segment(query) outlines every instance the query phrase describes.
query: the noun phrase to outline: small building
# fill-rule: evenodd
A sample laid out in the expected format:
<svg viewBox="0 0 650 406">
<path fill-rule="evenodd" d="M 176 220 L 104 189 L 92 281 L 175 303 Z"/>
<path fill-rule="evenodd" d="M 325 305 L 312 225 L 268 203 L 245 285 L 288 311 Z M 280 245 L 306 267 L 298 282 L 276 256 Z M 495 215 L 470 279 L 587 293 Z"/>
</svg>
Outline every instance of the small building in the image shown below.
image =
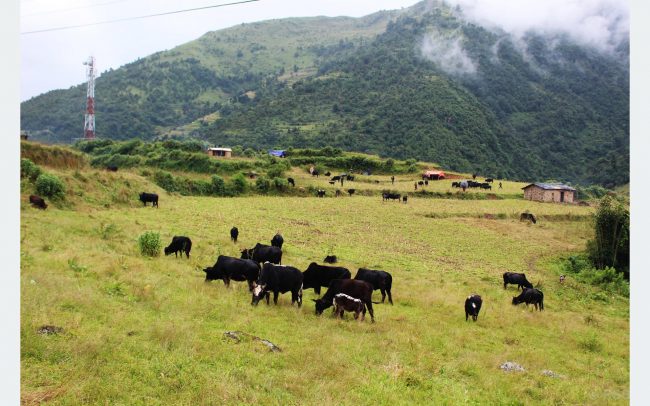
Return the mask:
<svg viewBox="0 0 650 406">
<path fill-rule="evenodd" d="M 268 151 L 269 155 L 278 157 L 282 158 L 285 158 L 286 156 L 286 151 L 284 150 L 270 150 Z"/>
<path fill-rule="evenodd" d="M 20 139 L 23 140 L 28 140 L 29 136 L 29 135 L 28 131 L 22 130 L 20 132 Z"/>
<path fill-rule="evenodd" d="M 445 179 L 446 176 L 443 171 L 437 170 L 427 170 L 429 171 L 425 171 L 422 175 L 422 179 L 431 180 L 438 180 Z"/>
<path fill-rule="evenodd" d="M 232 149 L 230 148 L 215 147 L 211 148 L 208 148 L 207 152 L 209 156 L 215 157 L 226 158 L 231 158 L 232 156 Z"/>
<path fill-rule="evenodd" d="M 553 183 L 532 183 L 522 188 L 524 191 L 524 199 L 546 202 L 575 203 L 575 199 L 576 189 L 563 184 Z"/>
</svg>

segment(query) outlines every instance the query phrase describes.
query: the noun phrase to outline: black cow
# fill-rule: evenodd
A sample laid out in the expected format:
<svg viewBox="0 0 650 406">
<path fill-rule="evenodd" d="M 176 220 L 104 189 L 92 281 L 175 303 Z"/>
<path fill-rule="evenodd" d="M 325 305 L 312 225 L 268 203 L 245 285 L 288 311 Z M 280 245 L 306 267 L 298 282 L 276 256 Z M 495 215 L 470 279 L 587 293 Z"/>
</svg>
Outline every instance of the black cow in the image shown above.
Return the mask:
<svg viewBox="0 0 650 406">
<path fill-rule="evenodd" d="M 330 186 L 331 185 L 333 185 L 337 182 L 335 181 L 329 181 Z"/>
<path fill-rule="evenodd" d="M 118 167 L 114 165 L 110 165 L 106 167 L 107 172 L 108 171 L 117 172 L 118 168 Z"/>
<path fill-rule="evenodd" d="M 355 177 L 352 175 L 347 175 L 346 178 L 349 181 L 354 181 Z"/>
<path fill-rule="evenodd" d="M 382 297 L 381 303 L 384 303 L 387 293 L 389 302 L 392 306 L 393 303 L 391 294 L 392 280 L 392 276 L 390 273 L 383 271 L 360 268 L 354 278 L 356 280 L 361 280 L 370 284 L 373 288 L 373 290 L 380 290 Z"/>
<path fill-rule="evenodd" d="M 317 195 L 320 199 L 321 198 L 325 196 L 326 192 L 325 190 L 320 189 L 318 190 L 317 191 Z"/>
<path fill-rule="evenodd" d="M 139 194 L 139 200 L 146 206 L 147 202 L 151 202 L 152 203 L 152 207 L 158 207 L 158 195 L 153 193 L 149 193 L 143 192 Z"/>
<path fill-rule="evenodd" d="M 490 184 L 486 183 L 481 183 L 480 186 L 480 188 L 484 189 L 488 189 L 491 190 L 492 188 Z"/>
<path fill-rule="evenodd" d="M 180 250 L 181 258 L 184 251 L 189 260 L 189 256 L 191 249 L 192 243 L 189 237 L 183 236 L 173 236 L 172 240 L 169 246 L 164 248 L 164 252 L 166 256 L 172 254 L 173 252 L 177 258 L 178 253 Z"/>
<path fill-rule="evenodd" d="M 288 183 L 292 185 L 294 188 L 295 186 L 295 182 L 293 178 L 287 178 Z"/>
<path fill-rule="evenodd" d="M 324 175 L 329 177 L 330 175 L 331 177 L 331 173 L 332 172 L 328 171 L 324 173 Z"/>
<path fill-rule="evenodd" d="M 399 194 L 390 193 L 386 192 L 383 192 L 382 195 L 382 201 L 391 200 L 396 200 L 399 202 L 401 198 L 401 195 Z"/>
<path fill-rule="evenodd" d="M 366 310 L 365 305 L 362 300 L 355 298 L 343 293 L 338 293 L 340 294 L 335 295 L 333 300 L 334 314 L 338 315 L 342 320 L 344 317 L 344 311 L 354 312 L 354 319 L 357 320 L 360 313 L 362 314 L 361 321 L 363 321 L 365 317 Z"/>
<path fill-rule="evenodd" d="M 320 296 L 321 287 L 328 287 L 331 281 L 335 279 L 351 279 L 351 274 L 349 270 L 343 267 L 325 266 L 317 264 L 313 261 L 303 273 L 303 289 L 313 288 L 316 294 Z"/>
<path fill-rule="evenodd" d="M 340 181 L 341 177 L 342 176 L 334 176 L 329 180 L 336 182 L 336 181 Z"/>
<path fill-rule="evenodd" d="M 342 193 L 341 192 L 338 188 L 335 192 L 335 197 L 340 197 Z"/>
<path fill-rule="evenodd" d="M 426 187 L 427 185 L 428 187 L 429 182 L 428 179 L 424 181 Z"/>
<path fill-rule="evenodd" d="M 44 199 L 39 196 L 35 195 L 31 195 L 30 194 L 29 199 L 30 204 L 43 210 L 47 208 L 48 205 L 46 203 Z"/>
<path fill-rule="evenodd" d="M 281 250 L 284 241 L 282 236 L 278 233 L 275 234 L 271 241 L 271 246 L 280 248 Z"/>
<path fill-rule="evenodd" d="M 360 280 L 340 279 L 331 280 L 328 290 L 322 298 L 318 299 L 312 299 L 315 303 L 315 308 L 316 314 L 322 314 L 323 311 L 333 305 L 333 301 L 335 296 L 340 293 L 344 293 L 354 298 L 360 299 L 366 306 L 371 316 L 371 321 L 374 322 L 374 315 L 371 298 L 372 297 L 373 287 L 368 283 Z"/>
<path fill-rule="evenodd" d="M 355 193 L 355 189 L 348 189 L 347 192 L 348 192 L 350 197 Z"/>
<path fill-rule="evenodd" d="M 337 262 L 337 257 L 334 255 L 328 255 L 324 258 L 323 262 L 328 263 L 332 263 L 332 264 Z"/>
<path fill-rule="evenodd" d="M 531 213 L 521 213 L 520 217 L 520 221 L 526 221 L 526 220 L 530 221 L 534 224 L 536 224 L 536 217 Z"/>
<path fill-rule="evenodd" d="M 423 186 L 424 185 L 424 181 L 418 181 L 418 183 L 417 181 L 418 185 Z"/>
<path fill-rule="evenodd" d="M 276 264 L 281 264 L 282 251 L 280 248 L 261 244 L 257 243 L 255 247 L 251 249 L 245 249 L 241 251 L 241 259 L 251 259 L 256 262 L 260 263 L 265 262 L 270 262 Z"/>
<path fill-rule="evenodd" d="M 504 288 L 505 290 L 508 284 L 514 284 L 518 285 L 518 291 L 520 287 L 521 288 L 533 288 L 533 286 L 526 278 L 525 273 L 518 273 L 506 272 L 503 274 Z"/>
<path fill-rule="evenodd" d="M 253 288 L 253 284 L 259 276 L 260 269 L 259 264 L 251 260 L 243 259 L 221 255 L 220 254 L 214 266 L 203 269 L 206 274 L 205 282 L 218 279 L 222 279 L 226 287 L 230 286 L 230 280 L 239 281 L 247 281 L 249 289 L 252 293 Z"/>
<path fill-rule="evenodd" d="M 486 181 L 484 182 L 488 183 L 492 183 L 494 181 L 493 178 L 488 178 L 484 180 Z"/>
<path fill-rule="evenodd" d="M 237 227 L 233 227 L 230 231 L 230 236 L 233 243 L 236 243 L 237 241 L 239 232 Z"/>
<path fill-rule="evenodd" d="M 460 182 L 452 182 L 452 187 L 460 188 L 461 186 L 460 187 Z"/>
<path fill-rule="evenodd" d="M 512 304 L 515 305 L 522 303 L 526 303 L 526 307 L 530 304 L 534 304 L 536 310 L 542 311 L 544 310 L 543 299 L 543 294 L 540 290 L 532 288 L 526 288 L 520 295 L 512 298 Z"/>
<path fill-rule="evenodd" d="M 478 294 L 473 294 L 468 296 L 465 302 L 465 306 L 466 322 L 469 316 L 472 316 L 473 321 L 477 321 L 478 316 L 482 305 L 482 299 Z"/>
<path fill-rule="evenodd" d="M 267 306 L 269 303 L 269 292 L 273 292 L 274 296 L 274 303 L 277 304 L 279 293 L 285 293 L 291 290 L 292 298 L 292 303 L 297 302 L 299 308 L 302 304 L 303 282 L 303 274 L 296 268 L 289 266 L 274 265 L 266 261 L 261 268 L 258 280 L 253 286 L 252 305 L 256 305 L 266 295 Z"/>
<path fill-rule="evenodd" d="M 406 204 L 408 200 L 408 196 L 406 195 L 405 194 L 402 198 L 403 203 L 405 203 Z"/>
</svg>

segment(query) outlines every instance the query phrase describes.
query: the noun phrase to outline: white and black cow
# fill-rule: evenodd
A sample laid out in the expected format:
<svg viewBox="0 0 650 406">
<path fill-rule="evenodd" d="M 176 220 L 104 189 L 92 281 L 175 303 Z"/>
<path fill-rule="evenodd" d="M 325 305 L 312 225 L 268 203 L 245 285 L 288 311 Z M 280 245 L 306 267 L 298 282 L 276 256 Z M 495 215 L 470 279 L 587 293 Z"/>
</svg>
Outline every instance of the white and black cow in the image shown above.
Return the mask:
<svg viewBox="0 0 650 406">
<path fill-rule="evenodd" d="M 182 258 L 183 251 L 189 260 L 190 250 L 191 252 L 192 243 L 190 238 L 185 236 L 173 236 L 172 240 L 169 246 L 164 248 L 164 253 L 166 256 L 172 253 L 177 257 L 178 252 L 180 252 Z"/>
<path fill-rule="evenodd" d="M 521 273 L 505 272 L 503 275 L 504 289 L 506 289 L 508 284 L 514 284 L 518 285 L 518 289 L 529 288 L 533 288 L 533 286 L 526 278 L 525 274 Z"/>
<path fill-rule="evenodd" d="M 358 319 L 360 313 L 362 314 L 361 321 L 365 320 L 365 314 L 366 312 L 365 305 L 362 300 L 355 298 L 343 293 L 338 293 L 340 294 L 335 295 L 333 301 L 334 314 L 339 316 L 342 320 L 344 317 L 344 311 L 354 312 L 354 320 Z"/>
<path fill-rule="evenodd" d="M 381 303 L 384 303 L 387 293 L 389 302 L 392 306 L 393 303 L 391 293 L 392 281 L 392 277 L 390 273 L 383 271 L 360 268 L 354 278 L 356 280 L 361 280 L 369 283 L 373 286 L 373 290 L 380 290 L 382 297 Z"/>
<path fill-rule="evenodd" d="M 319 265 L 314 262 L 313 261 L 303 273 L 303 289 L 308 289 L 313 288 L 316 294 L 320 296 L 321 287 L 328 287 L 331 281 L 335 279 L 351 279 L 351 274 L 349 270 L 343 267 L 329 266 Z"/>
<path fill-rule="evenodd" d="M 296 268 L 290 266 L 274 265 L 269 262 L 265 262 L 262 267 L 257 282 L 253 286 L 252 305 L 256 305 L 266 295 L 267 306 L 269 303 L 269 293 L 273 291 L 274 297 L 274 302 L 277 306 L 278 297 L 280 293 L 285 293 L 290 291 L 292 296 L 292 304 L 297 302 L 299 308 L 302 304 L 303 284 L 303 275 L 301 271 Z"/>
<path fill-rule="evenodd" d="M 267 261 L 276 264 L 281 264 L 282 252 L 280 248 L 257 243 L 255 247 L 251 249 L 245 249 L 241 251 L 241 259 L 251 259 L 256 262 L 260 263 L 267 262 Z"/>
<path fill-rule="evenodd" d="M 364 303 L 370 314 L 372 323 L 374 320 L 374 314 L 371 301 L 373 289 L 372 285 L 364 281 L 348 279 L 336 279 L 331 281 L 328 290 L 322 298 L 318 299 L 312 299 L 315 303 L 315 308 L 316 314 L 322 314 L 323 311 L 333 305 L 333 301 L 335 296 L 340 293 L 344 293 L 354 298 L 359 299 Z"/>
<path fill-rule="evenodd" d="M 543 298 L 543 294 L 540 290 L 533 288 L 525 288 L 522 293 L 518 296 L 512 298 L 512 304 L 515 305 L 522 303 L 526 303 L 526 307 L 530 304 L 534 304 L 535 308 L 540 311 L 544 311 Z"/>
<path fill-rule="evenodd" d="M 219 255 L 216 262 L 213 267 L 202 269 L 206 274 L 205 282 L 220 279 L 221 279 L 228 288 L 230 284 L 230 280 L 239 281 L 247 281 L 249 286 L 249 291 L 253 291 L 253 283 L 258 279 L 260 270 L 259 264 L 251 260 L 243 259 L 221 255 Z"/>
<path fill-rule="evenodd" d="M 468 296 L 465 302 L 465 306 L 466 322 L 469 316 L 472 316 L 473 321 L 477 321 L 478 316 L 482 305 L 482 299 L 478 294 L 473 294 Z"/>
</svg>

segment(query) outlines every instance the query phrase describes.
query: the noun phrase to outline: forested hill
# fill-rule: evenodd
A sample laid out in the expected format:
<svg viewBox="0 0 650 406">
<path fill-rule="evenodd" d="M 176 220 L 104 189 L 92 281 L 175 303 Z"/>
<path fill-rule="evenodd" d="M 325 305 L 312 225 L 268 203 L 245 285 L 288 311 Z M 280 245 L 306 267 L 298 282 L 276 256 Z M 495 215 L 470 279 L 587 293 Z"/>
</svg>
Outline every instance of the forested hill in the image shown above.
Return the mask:
<svg viewBox="0 0 650 406">
<path fill-rule="evenodd" d="M 531 33 L 520 39 L 464 21 L 458 11 L 430 1 L 402 11 L 382 12 L 360 19 L 344 18 L 289 19 L 250 24 L 207 34 L 198 40 L 167 52 L 162 52 L 101 76 L 97 81 L 97 125 L 100 136 L 112 138 L 139 137 L 145 139 L 170 135 L 199 137 L 217 144 L 262 147 L 319 147 L 327 145 L 404 159 L 411 158 L 436 162 L 449 169 L 531 181 L 551 179 L 613 186 L 629 182 L 629 52 L 626 44 L 607 54 L 572 43 L 568 37 L 547 37 Z M 78 129 L 83 107 L 83 87 L 51 92 L 22 103 L 22 129 L 45 130 L 39 135 L 67 141 Z M 40 116 L 48 105 L 49 116 Z"/>
</svg>

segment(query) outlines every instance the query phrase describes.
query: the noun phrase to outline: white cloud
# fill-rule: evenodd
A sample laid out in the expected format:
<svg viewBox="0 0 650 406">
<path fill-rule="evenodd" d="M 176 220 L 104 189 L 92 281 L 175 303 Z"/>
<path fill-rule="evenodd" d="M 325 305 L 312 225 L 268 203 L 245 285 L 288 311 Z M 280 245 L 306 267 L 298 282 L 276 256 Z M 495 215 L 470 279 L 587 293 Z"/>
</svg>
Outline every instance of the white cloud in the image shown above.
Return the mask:
<svg viewBox="0 0 650 406">
<path fill-rule="evenodd" d="M 476 65 L 466 53 L 462 45 L 462 38 L 458 36 L 451 37 L 443 36 L 436 32 L 432 32 L 424 36 L 420 49 L 425 58 L 434 62 L 444 71 L 451 74 L 472 74 L 476 72 Z"/>
</svg>

